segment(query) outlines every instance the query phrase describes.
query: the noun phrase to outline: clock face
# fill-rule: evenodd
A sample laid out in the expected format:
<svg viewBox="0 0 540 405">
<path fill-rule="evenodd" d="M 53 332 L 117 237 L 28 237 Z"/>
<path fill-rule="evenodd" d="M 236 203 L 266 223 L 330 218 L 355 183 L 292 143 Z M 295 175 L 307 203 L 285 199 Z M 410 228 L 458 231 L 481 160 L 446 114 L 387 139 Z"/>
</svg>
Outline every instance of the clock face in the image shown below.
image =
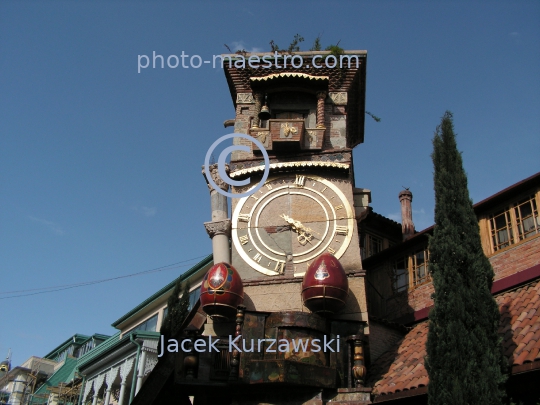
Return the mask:
<svg viewBox="0 0 540 405">
<path fill-rule="evenodd" d="M 252 268 L 266 275 L 276 275 L 284 273 L 286 261 L 292 262 L 295 274 L 300 275 L 304 273 L 311 262 L 323 252 L 330 252 L 338 258 L 342 256 L 351 241 L 354 223 L 353 211 L 344 194 L 331 182 L 318 176 L 306 174 L 270 177 L 263 187 L 254 194 L 239 200 L 232 217 L 232 240 L 239 254 Z"/>
</svg>

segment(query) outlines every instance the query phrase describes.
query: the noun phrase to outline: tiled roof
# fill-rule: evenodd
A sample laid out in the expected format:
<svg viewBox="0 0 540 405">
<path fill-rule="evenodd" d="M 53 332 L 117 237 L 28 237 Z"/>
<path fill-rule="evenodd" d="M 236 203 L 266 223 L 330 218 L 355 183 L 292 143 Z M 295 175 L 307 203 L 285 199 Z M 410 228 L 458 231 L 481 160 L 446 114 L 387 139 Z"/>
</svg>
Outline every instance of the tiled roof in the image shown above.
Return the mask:
<svg viewBox="0 0 540 405">
<path fill-rule="evenodd" d="M 531 283 L 503 293 L 495 297 L 501 313 L 501 321 L 499 332 L 502 337 L 505 354 L 514 370 L 519 367 L 531 365 L 540 366 L 540 279 Z M 381 396 L 415 389 L 427 386 L 428 382 L 428 375 L 424 365 L 428 328 L 428 320 L 414 326 L 408 334 L 392 348 L 383 354 L 369 370 L 371 375 L 369 379 L 373 385 L 373 393 Z"/>
<path fill-rule="evenodd" d="M 370 373 L 373 377 L 369 380 L 375 381 L 373 393 L 382 395 L 416 388 L 427 385 L 428 381 L 427 371 L 424 366 L 424 358 L 426 354 L 427 330 L 428 332 L 427 321 L 417 325 L 400 341 L 394 347 L 383 354 L 371 368 Z"/>
<path fill-rule="evenodd" d="M 501 324 L 499 332 L 503 337 L 505 351 L 505 355 L 509 360 L 509 364 L 514 367 L 523 365 L 527 363 L 540 362 L 540 280 L 514 290 L 506 292 L 496 297 L 501 314 Z"/>
</svg>

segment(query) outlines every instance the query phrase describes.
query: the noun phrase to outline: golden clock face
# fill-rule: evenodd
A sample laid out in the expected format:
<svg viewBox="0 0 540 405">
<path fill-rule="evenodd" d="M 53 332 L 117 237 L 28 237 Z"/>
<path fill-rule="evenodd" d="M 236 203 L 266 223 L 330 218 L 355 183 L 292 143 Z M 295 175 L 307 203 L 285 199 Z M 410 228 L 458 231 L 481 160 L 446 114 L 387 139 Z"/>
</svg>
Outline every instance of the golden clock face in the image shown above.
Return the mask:
<svg viewBox="0 0 540 405">
<path fill-rule="evenodd" d="M 353 211 L 344 194 L 331 182 L 318 176 L 306 174 L 270 177 L 260 191 L 239 200 L 232 217 L 232 239 L 238 253 L 252 268 L 266 275 L 278 275 L 284 272 L 286 262 L 291 261 L 294 267 L 294 272 L 299 275 L 305 272 L 310 263 L 323 252 L 330 252 L 340 259 L 351 241 L 354 223 Z"/>
</svg>

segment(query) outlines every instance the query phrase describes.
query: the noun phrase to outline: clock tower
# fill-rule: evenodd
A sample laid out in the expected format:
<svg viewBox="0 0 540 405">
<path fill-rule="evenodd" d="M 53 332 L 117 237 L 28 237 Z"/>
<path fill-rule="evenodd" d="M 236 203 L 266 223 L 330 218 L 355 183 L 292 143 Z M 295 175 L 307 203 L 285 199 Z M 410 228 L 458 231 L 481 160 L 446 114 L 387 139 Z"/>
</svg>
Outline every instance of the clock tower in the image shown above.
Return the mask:
<svg viewBox="0 0 540 405">
<path fill-rule="evenodd" d="M 212 218 L 205 226 L 212 240 L 215 264 L 202 279 L 199 316 L 194 316 L 184 332 L 188 339 L 219 340 L 219 353 L 186 354 L 177 362 L 175 382 L 194 395 L 196 404 L 322 404 L 329 400 L 345 404 L 368 404 L 370 389 L 365 387 L 369 332 L 365 287 L 365 274 L 361 261 L 358 224 L 367 215 L 370 191 L 355 186 L 352 150 L 364 139 L 366 51 L 346 51 L 340 54 L 309 52 L 222 55 L 223 65 L 236 113 L 234 120 L 225 121 L 225 127 L 234 125 L 233 150 L 229 164 L 221 170 L 218 163 L 204 168 L 211 194 Z M 249 185 L 229 187 L 229 179 Z M 230 218 L 226 193 L 232 194 Z M 219 392 L 215 390 L 219 381 L 226 381 Z M 233 338 L 242 346 L 230 346 Z"/>
<path fill-rule="evenodd" d="M 355 188 L 352 149 L 364 140 L 365 85 L 367 52 L 363 51 L 346 51 L 339 56 L 325 52 L 300 52 L 293 54 L 237 54 L 223 56 L 224 69 L 236 112 L 233 132 L 248 134 L 263 144 L 269 156 L 270 174 L 263 187 L 248 197 L 232 198 L 231 237 L 231 261 L 244 281 L 247 308 L 260 311 L 278 311 L 283 310 L 308 311 L 302 302 L 300 291 L 302 279 L 310 264 L 323 253 L 328 252 L 338 259 L 348 276 L 350 291 L 346 306 L 336 317 L 364 322 L 367 330 L 367 313 L 358 232 L 358 222 L 367 208 L 369 190 Z M 235 138 L 234 143 L 248 146 L 251 150 L 233 152 L 230 164 L 230 177 L 235 180 L 251 179 L 251 186 L 232 187 L 232 193 L 246 193 L 262 177 L 264 166 L 263 154 L 253 143 L 241 138 Z M 249 61 L 270 60 L 272 66 L 258 65 Z"/>
</svg>

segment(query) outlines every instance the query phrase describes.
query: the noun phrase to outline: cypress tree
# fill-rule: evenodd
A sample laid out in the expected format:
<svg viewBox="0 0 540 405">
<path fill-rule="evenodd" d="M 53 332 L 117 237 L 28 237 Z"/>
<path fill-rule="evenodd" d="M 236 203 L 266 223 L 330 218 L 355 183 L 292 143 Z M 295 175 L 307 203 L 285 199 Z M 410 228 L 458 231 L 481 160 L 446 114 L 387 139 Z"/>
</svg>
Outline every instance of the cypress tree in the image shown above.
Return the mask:
<svg viewBox="0 0 540 405">
<path fill-rule="evenodd" d="M 434 150 L 432 156 L 434 167 L 435 211 L 435 228 L 429 243 L 430 261 L 429 266 L 434 286 L 434 306 L 429 316 L 429 328 L 425 363 L 429 375 L 428 396 L 429 405 L 492 405 L 501 404 L 504 396 L 503 385 L 506 378 L 504 374 L 506 364 L 498 331 L 500 317 L 497 303 L 491 293 L 494 272 L 482 249 L 478 223 L 468 192 L 466 175 L 462 163 L 462 155 L 458 152 L 453 127 L 452 114 L 447 111 L 437 129 L 433 140 Z"/>
<path fill-rule="evenodd" d="M 180 279 L 178 279 L 175 285 L 173 292 L 168 300 L 168 312 L 161 325 L 160 332 L 165 338 L 165 342 L 170 338 L 175 338 L 181 330 L 180 329 L 189 312 L 190 296 L 189 298 L 190 285 L 189 280 L 185 282 L 183 288 Z M 161 348 L 158 348 L 158 353 L 161 353 Z M 161 340 L 160 338 L 159 344 L 161 344 Z"/>
</svg>

